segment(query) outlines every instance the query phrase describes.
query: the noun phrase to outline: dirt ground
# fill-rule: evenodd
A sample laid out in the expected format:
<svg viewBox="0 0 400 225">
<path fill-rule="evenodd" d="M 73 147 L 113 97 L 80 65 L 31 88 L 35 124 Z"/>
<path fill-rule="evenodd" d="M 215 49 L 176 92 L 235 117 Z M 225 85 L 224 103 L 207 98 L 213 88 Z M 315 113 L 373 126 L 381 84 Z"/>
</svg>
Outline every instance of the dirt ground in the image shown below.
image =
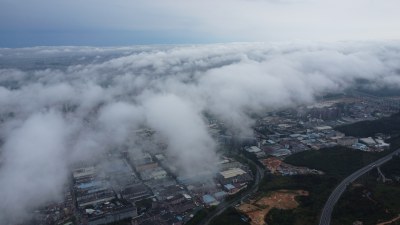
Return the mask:
<svg viewBox="0 0 400 225">
<path fill-rule="evenodd" d="M 251 218 L 251 225 L 264 225 L 265 223 L 264 218 L 272 208 L 285 209 L 292 209 L 298 207 L 299 203 L 295 199 L 296 196 L 308 196 L 309 192 L 302 190 L 281 190 L 272 192 L 267 196 L 252 202 L 248 203 L 241 204 L 237 209 Z"/>
</svg>

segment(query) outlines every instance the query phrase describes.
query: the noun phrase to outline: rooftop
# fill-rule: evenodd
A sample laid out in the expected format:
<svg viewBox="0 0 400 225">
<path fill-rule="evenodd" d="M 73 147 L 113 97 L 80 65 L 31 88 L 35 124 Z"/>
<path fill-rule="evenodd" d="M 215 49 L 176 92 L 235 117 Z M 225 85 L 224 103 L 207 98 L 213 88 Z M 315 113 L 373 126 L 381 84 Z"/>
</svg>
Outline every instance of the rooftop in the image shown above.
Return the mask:
<svg viewBox="0 0 400 225">
<path fill-rule="evenodd" d="M 245 174 L 247 173 L 243 170 L 239 168 L 233 168 L 226 170 L 219 173 L 226 179 L 230 178 L 240 175 Z"/>
<path fill-rule="evenodd" d="M 211 204 L 217 202 L 217 201 L 213 196 L 209 195 L 204 195 L 203 197 L 202 195 L 203 202 L 206 204 Z"/>
</svg>

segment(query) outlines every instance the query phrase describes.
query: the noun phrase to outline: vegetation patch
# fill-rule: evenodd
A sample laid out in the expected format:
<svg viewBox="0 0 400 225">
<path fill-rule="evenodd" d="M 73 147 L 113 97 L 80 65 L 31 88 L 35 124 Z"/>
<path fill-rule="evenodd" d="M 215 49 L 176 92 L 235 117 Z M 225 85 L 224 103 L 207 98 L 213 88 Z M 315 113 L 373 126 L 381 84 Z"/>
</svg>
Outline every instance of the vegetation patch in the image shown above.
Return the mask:
<svg viewBox="0 0 400 225">
<path fill-rule="evenodd" d="M 290 156 L 285 159 L 284 162 L 297 166 L 304 166 L 310 168 L 321 170 L 326 173 L 336 176 L 344 177 L 359 169 L 368 164 L 382 157 L 386 152 L 377 153 L 365 152 L 344 147 L 340 146 L 335 146 L 337 147 L 327 148 L 315 151 L 314 150 L 301 152 Z"/>
<path fill-rule="evenodd" d="M 400 113 L 396 113 L 389 117 L 371 121 L 363 121 L 352 124 L 340 126 L 336 127 L 335 129 L 346 134 L 347 136 L 364 137 L 368 137 L 373 136 L 377 133 L 382 133 L 390 135 L 396 134 L 400 134 Z"/>
<path fill-rule="evenodd" d="M 397 156 L 382 166 L 381 170 L 384 174 L 390 180 L 385 183 L 377 180 L 378 174 L 376 170 L 370 172 L 357 180 L 355 185 L 351 186 L 343 195 L 335 207 L 333 215 L 333 225 L 341 225 L 352 224 L 355 220 L 362 221 L 364 225 L 381 224 L 400 224 L 400 222 L 397 218 L 400 212 L 400 179 L 395 179 L 400 177 L 400 158 Z"/>
</svg>

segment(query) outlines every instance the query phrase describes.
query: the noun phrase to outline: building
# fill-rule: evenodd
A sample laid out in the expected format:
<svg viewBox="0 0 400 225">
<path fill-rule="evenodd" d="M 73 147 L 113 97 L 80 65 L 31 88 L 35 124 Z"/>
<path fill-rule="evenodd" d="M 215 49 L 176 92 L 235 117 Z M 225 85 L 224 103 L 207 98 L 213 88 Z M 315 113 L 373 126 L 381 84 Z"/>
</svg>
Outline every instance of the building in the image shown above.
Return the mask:
<svg viewBox="0 0 400 225">
<path fill-rule="evenodd" d="M 73 171 L 73 177 L 75 180 L 80 179 L 89 178 L 87 177 L 92 177 L 96 174 L 96 170 L 94 166 L 87 166 L 89 167 L 84 167 L 78 168 Z"/>
<path fill-rule="evenodd" d="M 315 130 L 319 131 L 332 130 L 332 127 L 330 126 L 318 126 L 314 128 L 316 129 Z"/>
<path fill-rule="evenodd" d="M 337 139 L 337 143 L 338 145 L 347 146 L 351 146 L 357 143 L 358 141 L 358 139 L 353 137 L 345 137 Z"/>
<path fill-rule="evenodd" d="M 225 185 L 224 186 L 224 190 L 226 190 L 226 192 L 230 195 L 236 194 L 237 193 L 241 190 L 235 186 L 231 184 L 227 184 Z"/>
<path fill-rule="evenodd" d="M 101 205 L 97 205 L 96 209 L 88 208 L 85 209 L 83 215 L 83 224 L 92 225 L 99 225 L 112 223 L 120 221 L 126 219 L 132 218 L 137 216 L 137 210 L 135 206 L 129 203 L 116 200 L 111 202 L 107 202 Z"/>
<path fill-rule="evenodd" d="M 143 184 L 139 183 L 135 184 L 132 184 L 128 186 L 123 187 L 120 191 L 121 196 L 125 199 L 131 202 L 133 202 L 148 198 L 152 196 L 152 194 L 148 187 Z"/>
<path fill-rule="evenodd" d="M 220 202 L 216 200 L 213 196 L 206 194 L 208 195 L 203 195 L 202 198 L 203 203 L 208 206 L 215 206 L 219 204 Z"/>
<path fill-rule="evenodd" d="M 251 175 L 242 169 L 238 168 L 232 168 L 227 170 L 226 170 L 219 173 L 217 177 L 218 182 L 223 185 L 230 183 L 246 183 L 252 180 L 253 179 Z"/>
<path fill-rule="evenodd" d="M 226 170 L 219 173 L 224 179 L 227 179 L 241 175 L 245 174 L 247 173 L 243 170 L 239 168 L 233 168 Z"/>
<path fill-rule="evenodd" d="M 261 149 L 259 147 L 255 146 L 253 146 L 245 148 L 245 152 L 246 151 L 250 153 L 256 153 L 261 152 Z"/>
<path fill-rule="evenodd" d="M 353 148 L 358 150 L 367 151 L 369 150 L 368 146 L 365 145 L 361 143 L 356 143 L 352 145 L 352 149 Z"/>
<path fill-rule="evenodd" d="M 153 169 L 149 169 L 141 171 L 140 173 L 141 179 L 145 181 L 154 179 L 155 180 L 162 179 L 167 177 L 167 172 L 163 169 L 161 167 L 157 167 Z"/>
<path fill-rule="evenodd" d="M 91 166 L 87 166 L 76 168 L 73 172 L 73 185 L 74 199 L 76 203 L 79 214 L 78 218 L 81 223 L 85 225 L 96 225 L 112 223 L 137 216 L 136 208 L 133 202 L 147 197 L 151 194 L 148 190 L 137 178 L 131 167 L 126 160 L 115 156 L 110 156 L 102 165 L 97 167 Z"/>
<path fill-rule="evenodd" d="M 375 140 L 371 137 L 367 137 L 369 138 L 360 138 L 360 142 L 361 142 L 367 145 L 368 146 L 372 146 L 376 145 L 376 144 Z"/>
<path fill-rule="evenodd" d="M 78 206 L 82 208 L 91 205 L 95 204 L 99 204 L 110 201 L 111 200 L 115 198 L 115 194 L 113 190 L 111 188 L 110 190 L 110 185 L 108 182 L 104 181 L 91 180 L 91 181 L 80 183 L 76 183 L 74 187 L 75 192 L 75 196 Z"/>
</svg>

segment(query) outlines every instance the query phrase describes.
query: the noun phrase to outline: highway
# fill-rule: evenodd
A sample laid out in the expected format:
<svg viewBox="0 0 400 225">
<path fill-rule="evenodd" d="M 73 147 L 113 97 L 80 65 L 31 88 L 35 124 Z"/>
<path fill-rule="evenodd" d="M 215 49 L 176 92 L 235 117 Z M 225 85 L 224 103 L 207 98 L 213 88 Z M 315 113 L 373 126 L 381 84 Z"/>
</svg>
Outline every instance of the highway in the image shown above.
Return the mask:
<svg viewBox="0 0 400 225">
<path fill-rule="evenodd" d="M 217 206 L 217 208 L 206 216 L 198 225 L 208 225 L 213 219 L 221 214 L 228 208 L 232 206 L 234 206 L 242 201 L 246 198 L 253 194 L 258 190 L 258 186 L 261 180 L 263 179 L 264 175 L 264 169 L 259 166 L 250 160 L 248 162 L 256 166 L 257 170 L 255 175 L 255 179 L 254 183 L 251 188 L 250 188 L 243 193 L 233 199 L 229 201 L 223 202 Z"/>
<path fill-rule="evenodd" d="M 331 194 L 326 203 L 321 214 L 319 225 L 330 225 L 332 213 L 335 205 L 345 190 L 348 185 L 353 182 L 361 176 L 368 172 L 376 167 L 381 165 L 392 159 L 392 156 L 400 153 L 400 149 L 397 149 L 397 150 L 383 157 L 376 161 L 371 163 L 364 167 L 358 170 L 343 180 L 334 190 Z"/>
</svg>

